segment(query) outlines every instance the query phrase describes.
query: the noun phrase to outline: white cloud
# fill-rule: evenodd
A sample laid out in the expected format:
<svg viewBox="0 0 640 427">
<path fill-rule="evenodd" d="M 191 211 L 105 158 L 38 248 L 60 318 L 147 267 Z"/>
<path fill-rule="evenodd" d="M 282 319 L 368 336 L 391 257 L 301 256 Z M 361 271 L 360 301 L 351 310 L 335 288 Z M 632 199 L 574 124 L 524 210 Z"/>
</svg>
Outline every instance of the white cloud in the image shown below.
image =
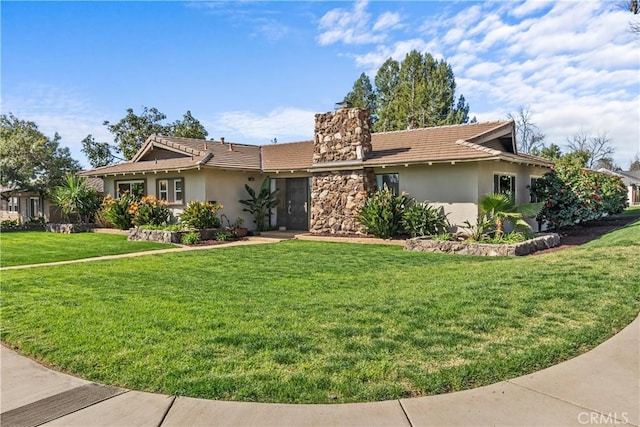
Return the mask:
<svg viewBox="0 0 640 427">
<path fill-rule="evenodd" d="M 85 157 L 81 150 L 81 142 L 88 134 L 92 134 L 98 141 L 112 142 L 112 137 L 106 128 L 102 124 L 105 117 L 89 98 L 76 89 L 72 88 L 61 88 L 48 85 L 39 85 L 33 84 L 12 88 L 3 93 L 2 110 L 3 114 L 13 113 L 18 118 L 35 122 L 42 133 L 49 137 L 53 137 L 56 132 L 61 136 L 60 146 L 69 148 L 73 158 L 81 162 L 83 166 L 88 167 Z"/>
<path fill-rule="evenodd" d="M 371 15 L 365 10 L 369 2 L 362 0 L 358 0 L 354 4 L 352 9 L 336 8 L 329 11 L 320 19 L 318 27 L 321 32 L 317 38 L 318 43 L 323 46 L 341 42 L 347 45 L 356 44 L 372 44 L 384 42 L 389 37 L 389 31 L 401 28 L 401 18 L 398 13 L 386 12 L 379 16 L 377 20 L 372 24 L 371 21 Z"/>
<path fill-rule="evenodd" d="M 278 108 L 264 115 L 258 114 L 248 111 L 233 111 L 216 114 L 211 123 L 207 123 L 207 128 L 213 129 L 224 134 L 227 139 L 232 142 L 263 144 L 267 143 L 274 138 L 281 142 L 286 142 L 300 140 L 309 140 L 313 138 L 315 116 L 316 112 L 293 108 Z"/>
</svg>

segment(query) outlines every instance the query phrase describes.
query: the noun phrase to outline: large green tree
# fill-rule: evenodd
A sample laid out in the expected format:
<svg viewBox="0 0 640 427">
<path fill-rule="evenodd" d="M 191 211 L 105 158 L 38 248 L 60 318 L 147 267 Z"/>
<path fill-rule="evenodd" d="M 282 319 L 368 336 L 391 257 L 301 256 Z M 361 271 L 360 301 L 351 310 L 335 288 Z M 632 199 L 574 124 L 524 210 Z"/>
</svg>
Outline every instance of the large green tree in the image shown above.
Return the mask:
<svg viewBox="0 0 640 427">
<path fill-rule="evenodd" d="M 69 149 L 65 147 L 60 147 L 60 136 L 56 133 L 52 139 L 42 133 L 35 122 L 20 119 L 10 113 L 7 115 L 0 115 L 0 184 L 6 187 L 44 192 L 62 182 L 67 173 L 74 173 L 82 169 L 80 164 L 71 157 Z"/>
<path fill-rule="evenodd" d="M 199 139 L 206 139 L 208 133 L 202 124 L 197 119 L 192 116 L 191 111 L 187 111 L 183 116 L 183 120 L 178 120 L 172 123 L 169 130 L 170 136 Z"/>
<path fill-rule="evenodd" d="M 166 115 L 155 108 L 142 107 L 142 113 L 136 114 L 132 108 L 127 109 L 127 115 L 115 123 L 103 122 L 114 138 L 115 146 L 105 142 L 98 142 L 89 134 L 82 142 L 82 150 L 94 168 L 112 164 L 118 160 L 130 160 L 142 146 L 148 137 L 154 134 L 159 135 L 201 139 L 206 139 L 208 133 L 202 124 L 188 111 L 184 114 L 182 119 L 165 125 Z"/>
<path fill-rule="evenodd" d="M 367 74 L 362 73 L 358 79 L 354 84 L 352 91 L 347 94 L 344 100 L 354 107 L 364 108 L 368 109 L 371 115 L 372 123 L 375 123 L 376 119 L 375 112 L 375 101 L 376 99 L 372 84 Z"/>
<path fill-rule="evenodd" d="M 465 123 L 469 121 L 469 106 L 464 97 L 455 98 L 456 83 L 452 68 L 443 60 L 437 60 L 429 53 L 423 54 L 413 49 L 401 62 L 388 58 L 378 70 L 374 80 L 376 88 L 372 88 L 369 79 L 363 72 L 356 82 L 353 89 L 344 99 L 356 106 L 367 106 L 372 109 L 375 120 L 373 130 L 377 132 L 453 124 Z"/>
</svg>

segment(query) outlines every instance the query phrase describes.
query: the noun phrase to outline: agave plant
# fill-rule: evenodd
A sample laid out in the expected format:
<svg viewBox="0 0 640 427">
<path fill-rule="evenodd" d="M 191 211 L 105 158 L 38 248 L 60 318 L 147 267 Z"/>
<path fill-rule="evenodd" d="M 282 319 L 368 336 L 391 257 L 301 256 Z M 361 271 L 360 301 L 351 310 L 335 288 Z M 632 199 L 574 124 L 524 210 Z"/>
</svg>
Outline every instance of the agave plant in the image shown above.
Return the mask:
<svg viewBox="0 0 640 427">
<path fill-rule="evenodd" d="M 541 203 L 532 203 L 517 205 L 514 203 L 513 199 L 509 194 L 499 193 L 492 193 L 482 197 L 479 202 L 480 214 L 485 216 L 494 223 L 496 237 L 499 238 L 504 234 L 504 222 L 510 222 L 518 229 L 531 230 L 530 226 L 524 219 L 524 217 L 531 217 L 537 215 L 542 205 Z"/>
</svg>

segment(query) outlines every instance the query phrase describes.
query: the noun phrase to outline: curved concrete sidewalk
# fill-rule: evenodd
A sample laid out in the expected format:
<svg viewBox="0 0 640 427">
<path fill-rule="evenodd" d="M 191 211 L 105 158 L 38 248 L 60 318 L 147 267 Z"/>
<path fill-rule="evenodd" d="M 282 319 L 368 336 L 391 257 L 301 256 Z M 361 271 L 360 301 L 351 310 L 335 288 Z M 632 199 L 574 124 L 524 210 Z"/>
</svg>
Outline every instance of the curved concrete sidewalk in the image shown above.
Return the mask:
<svg viewBox="0 0 640 427">
<path fill-rule="evenodd" d="M 640 316 L 620 333 L 588 353 L 536 373 L 473 390 L 428 397 L 358 404 L 312 405 L 269 404 L 214 401 L 132 391 L 99 385 L 48 369 L 6 347 L 1 346 L 1 381 L 0 422 L 1 426 L 18 425 L 85 426 L 409 426 L 541 426 L 640 425 Z"/>
</svg>

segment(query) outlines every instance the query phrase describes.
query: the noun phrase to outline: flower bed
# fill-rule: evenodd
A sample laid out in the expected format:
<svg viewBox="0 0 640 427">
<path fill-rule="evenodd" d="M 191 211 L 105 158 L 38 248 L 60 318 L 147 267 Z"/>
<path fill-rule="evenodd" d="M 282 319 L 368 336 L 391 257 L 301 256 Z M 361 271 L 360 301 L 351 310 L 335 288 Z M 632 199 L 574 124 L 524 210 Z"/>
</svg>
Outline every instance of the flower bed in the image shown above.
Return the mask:
<svg viewBox="0 0 640 427">
<path fill-rule="evenodd" d="M 517 256 L 528 255 L 537 251 L 551 248 L 560 245 L 560 236 L 556 233 L 550 233 L 528 240 L 513 244 L 492 244 L 461 241 L 455 241 L 433 240 L 428 237 L 420 237 L 408 239 L 405 244 L 405 249 L 414 251 L 446 253 L 485 256 Z"/>
</svg>

